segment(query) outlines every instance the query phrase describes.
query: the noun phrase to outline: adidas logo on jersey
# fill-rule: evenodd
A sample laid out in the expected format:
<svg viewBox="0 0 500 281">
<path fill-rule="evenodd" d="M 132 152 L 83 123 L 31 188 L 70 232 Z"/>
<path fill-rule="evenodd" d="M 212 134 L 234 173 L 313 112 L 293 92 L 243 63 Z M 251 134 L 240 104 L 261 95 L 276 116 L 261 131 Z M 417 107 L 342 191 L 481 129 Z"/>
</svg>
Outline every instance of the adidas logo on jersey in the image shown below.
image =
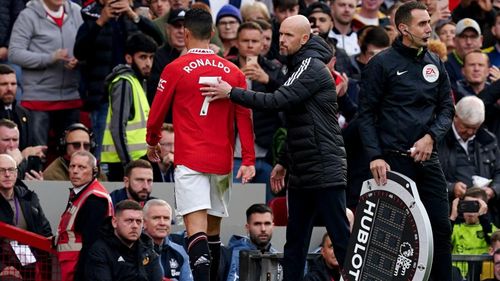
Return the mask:
<svg viewBox="0 0 500 281">
<path fill-rule="evenodd" d="M 210 264 L 210 260 L 205 257 L 206 256 L 202 256 L 200 257 L 195 261 L 194 265 L 195 267 L 201 265 L 205 265 L 209 266 Z"/>
</svg>

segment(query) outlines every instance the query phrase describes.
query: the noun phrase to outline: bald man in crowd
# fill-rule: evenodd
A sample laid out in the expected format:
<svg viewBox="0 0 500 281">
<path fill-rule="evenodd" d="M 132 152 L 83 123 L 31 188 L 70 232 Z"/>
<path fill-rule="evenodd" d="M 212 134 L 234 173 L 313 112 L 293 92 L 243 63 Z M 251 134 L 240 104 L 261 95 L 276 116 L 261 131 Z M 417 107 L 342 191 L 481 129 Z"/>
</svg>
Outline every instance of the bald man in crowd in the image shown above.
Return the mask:
<svg viewBox="0 0 500 281">
<path fill-rule="evenodd" d="M 312 35 L 309 21 L 304 16 L 299 15 L 286 18 L 280 26 L 280 54 L 287 57 L 288 79 L 275 93 L 261 93 L 232 87 L 222 79 L 216 84 L 209 84 L 201 88 L 203 95 L 212 97 L 212 102 L 217 103 L 219 99 L 229 98 L 232 102 L 255 109 L 282 110 L 286 115 L 288 135 L 286 141 L 287 151 L 281 155 L 271 174 L 271 184 L 273 191 L 278 192 L 285 186 L 285 173 L 289 170 L 288 195 L 289 215 L 284 253 L 284 280 L 290 281 L 301 280 L 315 215 L 320 215 L 332 240 L 335 241 L 335 252 L 340 264 L 343 264 L 349 236 L 349 224 L 345 213 L 346 157 L 343 141 L 337 119 L 337 98 L 334 81 L 325 64 L 332 58 L 332 50 L 322 38 Z"/>
</svg>

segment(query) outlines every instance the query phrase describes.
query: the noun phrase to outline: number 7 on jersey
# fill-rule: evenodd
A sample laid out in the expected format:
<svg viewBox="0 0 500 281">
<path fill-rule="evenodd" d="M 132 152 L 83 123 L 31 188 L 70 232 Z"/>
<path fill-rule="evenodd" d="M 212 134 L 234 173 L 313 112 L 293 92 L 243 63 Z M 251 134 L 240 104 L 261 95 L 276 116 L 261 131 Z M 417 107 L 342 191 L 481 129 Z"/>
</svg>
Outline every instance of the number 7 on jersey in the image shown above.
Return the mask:
<svg viewBox="0 0 500 281">
<path fill-rule="evenodd" d="M 199 79 L 199 84 L 216 83 L 217 83 L 219 78 L 222 78 L 219 76 L 201 76 Z M 205 116 L 208 114 L 208 110 L 209 106 L 210 98 L 209 96 L 206 96 L 202 105 L 200 112 L 200 116 Z"/>
</svg>

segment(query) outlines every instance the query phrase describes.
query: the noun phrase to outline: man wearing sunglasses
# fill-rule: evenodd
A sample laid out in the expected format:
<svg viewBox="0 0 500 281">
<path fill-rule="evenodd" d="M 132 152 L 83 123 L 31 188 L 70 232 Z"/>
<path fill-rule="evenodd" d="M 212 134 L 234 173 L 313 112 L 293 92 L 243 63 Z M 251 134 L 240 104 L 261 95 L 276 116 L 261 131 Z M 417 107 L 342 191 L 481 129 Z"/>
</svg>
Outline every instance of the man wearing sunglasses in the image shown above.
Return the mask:
<svg viewBox="0 0 500 281">
<path fill-rule="evenodd" d="M 58 150 L 60 156 L 53 161 L 43 172 L 44 180 L 65 181 L 69 181 L 69 162 L 72 154 L 77 151 L 90 151 L 94 146 L 92 132 L 84 125 L 80 123 L 74 123 L 67 128 L 60 140 Z M 105 175 L 99 171 L 97 178 L 101 181 L 106 181 L 107 179 Z"/>
</svg>

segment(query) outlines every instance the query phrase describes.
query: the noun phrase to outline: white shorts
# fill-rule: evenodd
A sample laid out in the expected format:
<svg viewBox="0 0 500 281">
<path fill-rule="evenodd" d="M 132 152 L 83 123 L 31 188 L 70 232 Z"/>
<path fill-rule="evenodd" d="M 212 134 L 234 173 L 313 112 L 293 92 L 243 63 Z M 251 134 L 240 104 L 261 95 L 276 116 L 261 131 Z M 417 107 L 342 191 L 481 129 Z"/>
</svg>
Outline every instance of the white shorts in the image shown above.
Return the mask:
<svg viewBox="0 0 500 281">
<path fill-rule="evenodd" d="M 193 212 L 206 209 L 209 215 L 220 217 L 228 217 L 228 206 L 232 181 L 232 174 L 220 175 L 201 173 L 182 165 L 177 165 L 174 172 L 175 182 L 175 205 L 177 213 L 183 216 Z"/>
</svg>

